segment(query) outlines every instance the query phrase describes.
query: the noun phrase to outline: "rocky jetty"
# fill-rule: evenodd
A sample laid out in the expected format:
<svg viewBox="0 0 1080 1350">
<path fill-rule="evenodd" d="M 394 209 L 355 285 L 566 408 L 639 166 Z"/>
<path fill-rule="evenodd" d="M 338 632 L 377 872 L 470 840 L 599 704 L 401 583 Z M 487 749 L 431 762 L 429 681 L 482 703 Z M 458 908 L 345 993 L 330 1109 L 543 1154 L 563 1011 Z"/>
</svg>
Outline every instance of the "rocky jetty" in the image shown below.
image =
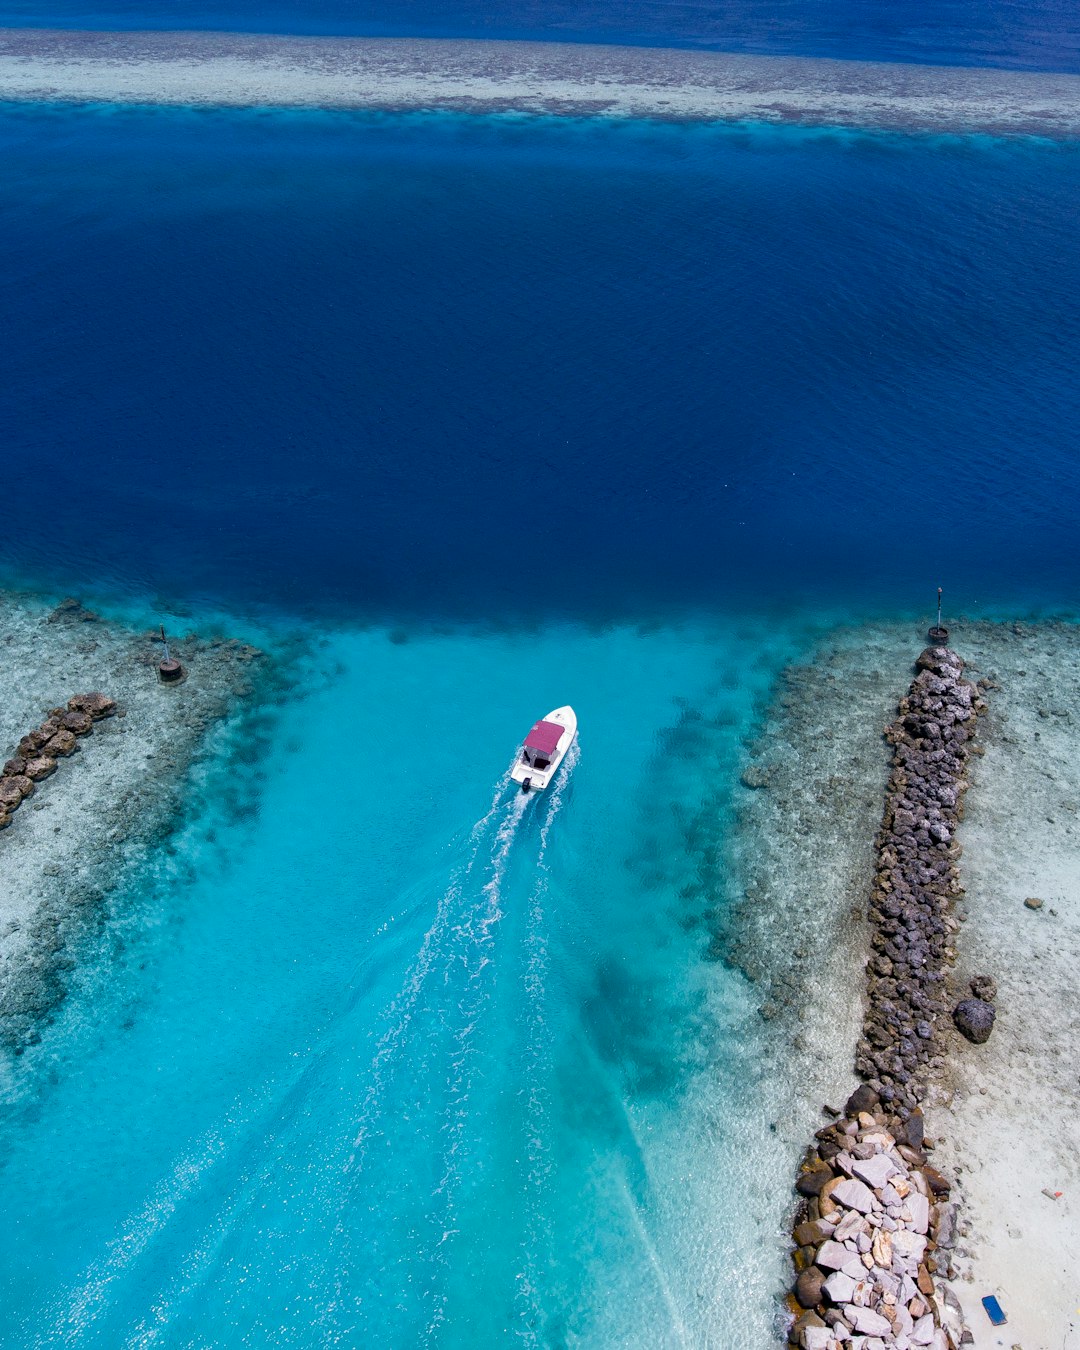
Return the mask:
<svg viewBox="0 0 1080 1350">
<path fill-rule="evenodd" d="M 856 1072 L 886 1104 L 905 1112 L 917 1106 L 930 1074 L 945 1063 L 937 1039 L 937 1019 L 949 1012 L 945 984 L 946 972 L 956 955 L 951 940 L 959 924 L 949 911 L 963 891 L 957 866 L 961 848 L 955 837 L 967 784 L 965 773 L 979 714 L 987 708 L 978 688 L 962 677 L 964 661 L 948 647 L 930 647 L 918 657 L 916 678 L 885 735 L 895 749 L 878 847 L 877 873 L 870 903 L 873 954 L 867 970 L 867 1010 L 855 1062 Z"/>
<path fill-rule="evenodd" d="M 796 1282 L 788 1303 L 794 1318 L 788 1340 L 806 1350 L 888 1350 L 955 1350 L 964 1337 L 963 1318 L 953 1292 L 936 1276 L 949 1268 L 948 1253 L 955 1241 L 956 1219 L 948 1182 L 928 1161 L 921 1111 L 914 1109 L 904 1119 L 886 1110 L 878 1095 L 865 1084 L 856 1089 L 839 1118 L 817 1132 L 816 1146 L 808 1151 L 795 1187 L 801 1197 L 794 1227 Z"/>
<path fill-rule="evenodd" d="M 5 762 L 0 780 L 0 830 L 10 824 L 12 815 L 25 799 L 34 794 L 37 783 L 51 776 L 55 772 L 59 760 L 75 753 L 79 748 L 79 739 L 92 733 L 94 722 L 115 715 L 117 708 L 115 700 L 99 692 L 75 695 L 68 700 L 66 707 L 56 707 L 49 710 L 46 720 L 22 737 L 13 756 Z"/>
<path fill-rule="evenodd" d="M 866 972 L 866 1011 L 854 1067 L 863 1083 L 850 1098 L 841 1119 L 817 1132 L 816 1145 L 807 1152 L 795 1189 L 801 1197 L 793 1233 L 797 1279 L 788 1303 L 794 1316 L 788 1339 L 805 1350 L 909 1350 L 913 1347 L 954 1350 L 968 1337 L 955 1295 L 933 1277 L 950 1273 L 951 1263 L 935 1254 L 951 1247 L 956 1224 L 947 1181 L 927 1160 L 920 1103 L 933 1073 L 945 1066 L 937 1031 L 939 1019 L 950 1012 L 945 976 L 956 955 L 951 941 L 958 925 L 950 910 L 963 891 L 957 865 L 961 850 L 954 833 L 962 817 L 967 768 L 979 714 L 987 708 L 979 688 L 963 678 L 964 661 L 946 646 L 932 646 L 918 656 L 916 676 L 885 736 L 893 751 L 869 908 L 871 955 Z M 993 1025 L 993 981 L 981 976 L 979 988 L 953 1012 L 953 1021 L 973 1040 L 986 1040 Z"/>
</svg>

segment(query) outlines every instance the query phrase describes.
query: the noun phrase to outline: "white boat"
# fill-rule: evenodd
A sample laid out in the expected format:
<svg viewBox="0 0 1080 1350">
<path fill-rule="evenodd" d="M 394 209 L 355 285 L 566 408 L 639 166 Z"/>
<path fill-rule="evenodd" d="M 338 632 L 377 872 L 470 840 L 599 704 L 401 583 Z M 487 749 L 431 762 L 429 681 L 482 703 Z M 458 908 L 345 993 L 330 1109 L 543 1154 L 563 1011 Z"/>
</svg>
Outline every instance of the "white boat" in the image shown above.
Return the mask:
<svg viewBox="0 0 1080 1350">
<path fill-rule="evenodd" d="M 521 784 L 523 792 L 547 788 L 577 735 L 577 717 L 571 706 L 562 706 L 535 723 L 525 740 L 512 770 L 512 779 Z"/>
</svg>

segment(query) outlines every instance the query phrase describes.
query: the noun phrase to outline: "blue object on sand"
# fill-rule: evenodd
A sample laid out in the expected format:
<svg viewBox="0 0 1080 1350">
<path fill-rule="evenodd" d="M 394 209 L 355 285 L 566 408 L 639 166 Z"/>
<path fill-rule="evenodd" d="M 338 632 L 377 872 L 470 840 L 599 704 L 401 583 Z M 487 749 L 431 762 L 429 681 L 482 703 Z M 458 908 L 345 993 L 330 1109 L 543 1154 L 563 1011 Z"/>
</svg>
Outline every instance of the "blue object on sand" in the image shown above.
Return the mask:
<svg viewBox="0 0 1080 1350">
<path fill-rule="evenodd" d="M 992 1324 L 998 1326 L 1005 1324 L 1007 1320 L 999 1302 L 995 1296 L 986 1296 L 982 1298 L 982 1303 Z"/>
</svg>

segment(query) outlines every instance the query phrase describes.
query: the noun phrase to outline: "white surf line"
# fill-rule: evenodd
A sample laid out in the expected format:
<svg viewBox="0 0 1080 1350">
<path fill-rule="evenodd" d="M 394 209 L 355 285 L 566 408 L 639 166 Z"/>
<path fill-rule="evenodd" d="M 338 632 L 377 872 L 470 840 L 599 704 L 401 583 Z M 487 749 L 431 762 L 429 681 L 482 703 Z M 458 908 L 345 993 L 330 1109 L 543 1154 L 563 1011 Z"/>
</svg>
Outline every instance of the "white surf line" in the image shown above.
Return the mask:
<svg viewBox="0 0 1080 1350">
<path fill-rule="evenodd" d="M 616 1157 L 611 1164 L 611 1170 L 651 1270 L 672 1329 L 680 1344 L 690 1350 L 701 1342 L 699 1337 L 695 1338 L 687 1324 L 658 1254 L 654 1242 L 645 1225 L 640 1208 L 631 1188 L 623 1159 Z M 628 1105 L 622 1093 L 611 1090 L 608 1094 L 609 1099 L 616 1103 L 634 1144 L 649 1192 L 658 1193 L 650 1174 L 645 1147 Z M 590 1040 L 585 1038 L 584 1047 L 594 1062 L 594 1079 L 603 1083 L 607 1071 Z"/>
<path fill-rule="evenodd" d="M 689 1350 L 700 1343 L 700 1338 L 695 1338 L 686 1322 L 672 1289 L 654 1242 L 642 1218 L 640 1207 L 632 1192 L 623 1164 L 619 1161 L 615 1166 L 619 1188 L 639 1241 L 645 1253 L 657 1287 L 666 1310 L 671 1328 L 681 1345 Z"/>
<path fill-rule="evenodd" d="M 511 40 L 317 37 L 199 32 L 97 32 L 0 28 L 0 100 L 105 102 L 194 105 L 490 111 L 685 121 L 760 122 L 958 132 L 1018 133 L 1074 139 L 1080 130 L 1080 77 L 1070 74 L 616 46 Z"/>
</svg>

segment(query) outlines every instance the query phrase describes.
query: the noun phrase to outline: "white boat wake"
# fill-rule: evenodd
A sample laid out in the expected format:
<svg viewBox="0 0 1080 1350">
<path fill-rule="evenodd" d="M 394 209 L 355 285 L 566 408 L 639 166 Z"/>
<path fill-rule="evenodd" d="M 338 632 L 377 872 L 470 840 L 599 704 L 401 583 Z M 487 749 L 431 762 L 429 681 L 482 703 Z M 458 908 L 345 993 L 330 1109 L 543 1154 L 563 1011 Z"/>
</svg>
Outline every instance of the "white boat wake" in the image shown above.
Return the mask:
<svg viewBox="0 0 1080 1350">
<path fill-rule="evenodd" d="M 427 1226 L 446 1235 L 427 1255 L 437 1268 L 448 1260 L 447 1240 L 454 1230 L 462 1154 L 469 1144 L 470 1105 L 477 1063 L 477 1035 L 492 1004 L 506 879 L 526 821 L 542 811 L 534 865 L 538 873 L 529 899 L 523 951 L 529 1025 L 529 1119 L 538 1123 L 529 1140 L 530 1185 L 540 1186 L 544 1167 L 541 1123 L 544 1110 L 537 1074 L 541 1063 L 546 955 L 543 910 L 547 881 L 546 853 L 553 824 L 564 805 L 568 776 L 579 756 L 575 746 L 555 784 L 543 796 L 508 795 L 509 770 L 495 783 L 488 809 L 473 827 L 397 992 L 383 1007 L 370 1061 L 362 1070 L 365 1085 L 338 1144 L 323 1137 L 314 1160 L 305 1137 L 312 1094 L 340 1082 L 352 1006 L 345 1010 L 315 1053 L 302 1056 L 293 1073 L 268 1084 L 256 1098 L 237 1103 L 225 1120 L 182 1156 L 142 1207 L 121 1224 L 106 1254 L 69 1289 L 40 1344 L 76 1344 L 93 1337 L 123 1306 L 117 1282 L 127 1283 L 175 1229 L 171 1221 L 177 1209 L 208 1187 L 210 1172 L 232 1172 L 223 1194 L 195 1240 L 167 1260 L 168 1276 L 154 1292 L 141 1319 L 115 1334 L 114 1343 L 134 1348 L 171 1342 L 200 1289 L 241 1287 L 252 1277 L 272 1286 L 283 1258 L 282 1233 L 268 1230 L 252 1255 L 250 1232 L 269 1222 L 263 1211 L 286 1202 L 295 1220 L 329 1227 L 328 1240 L 308 1275 L 316 1302 L 310 1319 L 327 1341 L 349 1340 L 363 1311 L 353 1280 L 367 1258 L 369 1233 L 355 1233 L 375 1179 L 366 1179 L 372 1145 L 392 1145 L 412 1102 L 438 1104 L 430 1130 L 437 1132 L 439 1176 L 431 1194 Z M 429 1341 L 444 1319 L 445 1304 L 436 1299 L 427 1327 Z"/>
</svg>

